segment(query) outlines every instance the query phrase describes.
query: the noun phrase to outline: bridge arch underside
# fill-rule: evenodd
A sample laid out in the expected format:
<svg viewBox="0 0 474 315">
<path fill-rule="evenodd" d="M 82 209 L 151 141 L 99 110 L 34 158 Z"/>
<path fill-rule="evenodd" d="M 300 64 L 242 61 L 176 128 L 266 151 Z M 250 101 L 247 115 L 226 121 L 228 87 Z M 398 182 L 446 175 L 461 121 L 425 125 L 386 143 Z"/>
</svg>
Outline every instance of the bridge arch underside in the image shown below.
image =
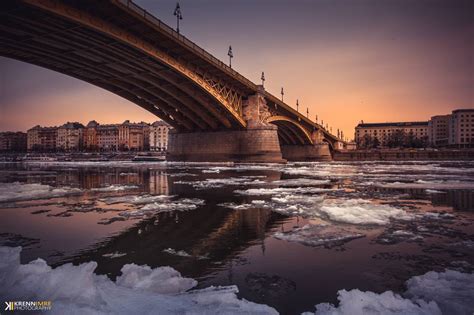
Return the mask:
<svg viewBox="0 0 474 315">
<path fill-rule="evenodd" d="M 221 129 L 241 129 L 245 124 L 235 111 L 230 110 L 208 91 L 186 76 L 167 64 L 125 41 L 121 41 L 111 35 L 70 19 L 18 1 L 1 1 L 0 6 L 0 55 L 50 69 L 84 81 L 107 90 L 138 105 L 159 117 L 181 132 L 222 130 Z"/>
<path fill-rule="evenodd" d="M 283 117 L 274 117 L 276 118 L 271 118 L 267 121 L 278 127 L 278 136 L 280 145 L 313 145 L 310 134 L 301 126 L 294 121 Z"/>
</svg>

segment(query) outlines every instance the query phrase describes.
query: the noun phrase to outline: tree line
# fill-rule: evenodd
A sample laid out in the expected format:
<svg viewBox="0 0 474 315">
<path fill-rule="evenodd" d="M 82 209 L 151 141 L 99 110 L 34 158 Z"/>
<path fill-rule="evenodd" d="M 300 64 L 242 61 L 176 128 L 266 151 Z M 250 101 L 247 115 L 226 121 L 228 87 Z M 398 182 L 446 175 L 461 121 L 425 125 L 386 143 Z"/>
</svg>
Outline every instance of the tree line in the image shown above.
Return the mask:
<svg viewBox="0 0 474 315">
<path fill-rule="evenodd" d="M 408 134 L 403 130 L 396 130 L 393 132 L 388 134 L 385 143 L 384 147 L 395 148 L 422 148 L 428 146 L 428 138 L 426 135 L 422 138 L 417 138 L 411 130 Z M 371 136 L 370 134 L 365 134 L 362 138 L 357 139 L 357 144 L 358 148 L 367 149 L 379 148 L 382 144 L 378 137 Z"/>
</svg>

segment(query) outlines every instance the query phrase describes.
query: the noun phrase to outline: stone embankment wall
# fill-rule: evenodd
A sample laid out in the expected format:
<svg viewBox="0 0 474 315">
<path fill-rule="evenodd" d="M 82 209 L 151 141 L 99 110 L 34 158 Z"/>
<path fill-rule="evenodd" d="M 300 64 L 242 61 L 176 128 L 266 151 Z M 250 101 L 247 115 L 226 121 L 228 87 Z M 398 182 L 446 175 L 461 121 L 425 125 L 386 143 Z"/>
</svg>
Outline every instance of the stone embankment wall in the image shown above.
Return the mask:
<svg viewBox="0 0 474 315">
<path fill-rule="evenodd" d="M 474 150 L 470 149 L 462 150 L 438 150 L 437 151 L 431 150 L 367 150 L 345 151 L 333 152 L 333 159 L 336 161 L 376 161 L 385 160 L 389 161 L 406 160 L 474 160 Z"/>
</svg>

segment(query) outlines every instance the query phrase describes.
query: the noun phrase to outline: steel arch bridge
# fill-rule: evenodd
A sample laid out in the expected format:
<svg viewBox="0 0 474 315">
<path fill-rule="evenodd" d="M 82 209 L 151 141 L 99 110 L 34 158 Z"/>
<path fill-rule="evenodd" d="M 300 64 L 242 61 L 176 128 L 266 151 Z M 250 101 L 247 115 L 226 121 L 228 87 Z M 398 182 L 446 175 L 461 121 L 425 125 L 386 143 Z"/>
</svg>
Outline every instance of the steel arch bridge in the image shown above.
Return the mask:
<svg viewBox="0 0 474 315">
<path fill-rule="evenodd" d="M 84 81 L 112 92 L 144 108 L 170 124 L 180 133 L 213 132 L 248 129 L 256 123 L 276 125 L 280 144 L 305 146 L 325 142 L 334 147 L 336 143 L 342 141 L 323 128 L 243 76 L 129 0 L 2 0 L 0 4 L 0 55 L 50 69 Z"/>
</svg>

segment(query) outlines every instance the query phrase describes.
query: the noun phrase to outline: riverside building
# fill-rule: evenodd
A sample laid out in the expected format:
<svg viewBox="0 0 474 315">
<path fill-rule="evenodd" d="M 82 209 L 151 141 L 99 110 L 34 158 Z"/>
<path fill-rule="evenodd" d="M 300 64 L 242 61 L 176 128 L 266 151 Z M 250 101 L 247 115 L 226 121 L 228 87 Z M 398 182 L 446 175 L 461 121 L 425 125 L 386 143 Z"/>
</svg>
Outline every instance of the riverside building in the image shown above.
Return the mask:
<svg viewBox="0 0 474 315">
<path fill-rule="evenodd" d="M 166 122 L 162 121 L 156 121 L 151 125 L 149 130 L 150 148 L 151 151 L 166 151 L 168 144 L 168 135 L 171 128 Z"/>
</svg>

